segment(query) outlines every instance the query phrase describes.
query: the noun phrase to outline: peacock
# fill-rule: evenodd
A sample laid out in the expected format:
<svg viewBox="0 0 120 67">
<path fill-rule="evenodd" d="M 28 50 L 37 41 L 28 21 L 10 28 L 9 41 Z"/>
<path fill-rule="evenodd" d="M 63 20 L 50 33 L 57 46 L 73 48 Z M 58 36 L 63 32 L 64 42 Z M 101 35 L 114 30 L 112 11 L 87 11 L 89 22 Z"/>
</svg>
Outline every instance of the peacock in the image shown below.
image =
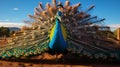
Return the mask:
<svg viewBox="0 0 120 67">
<path fill-rule="evenodd" d="M 52 5 L 48 3 L 46 4 L 46 8 L 43 8 L 42 2 L 41 4 L 40 2 L 38 7 L 33 10 L 35 10 L 34 15 L 28 15 L 31 20 L 32 18 L 31 22 L 24 21 L 32 26 L 28 27 L 25 27 L 19 31 L 14 34 L 14 36 L 9 39 L 7 44 L 4 46 L 0 47 L 0 59 L 9 59 L 13 58 L 15 59 L 20 58 L 20 59 L 34 56 L 41 55 L 41 54 L 46 52 L 51 54 L 62 53 L 60 54 L 65 54 L 70 53 L 68 54 L 73 54 L 79 57 L 86 57 L 89 59 L 99 59 L 108 60 L 106 59 L 120 60 L 120 44 L 119 42 L 111 31 L 110 31 L 108 26 L 102 26 L 101 23 L 105 20 L 104 18 L 102 19 L 97 18 L 97 16 L 91 16 L 89 13 L 89 11 L 93 9 L 96 6 L 92 5 L 86 10 L 84 12 L 83 10 L 79 10 L 79 8 L 81 5 L 81 3 L 76 4 L 71 6 L 69 1 L 67 0 L 66 1 L 64 5 L 59 1 L 60 2 L 56 2 L 56 0 L 52 0 Z"/>
</svg>

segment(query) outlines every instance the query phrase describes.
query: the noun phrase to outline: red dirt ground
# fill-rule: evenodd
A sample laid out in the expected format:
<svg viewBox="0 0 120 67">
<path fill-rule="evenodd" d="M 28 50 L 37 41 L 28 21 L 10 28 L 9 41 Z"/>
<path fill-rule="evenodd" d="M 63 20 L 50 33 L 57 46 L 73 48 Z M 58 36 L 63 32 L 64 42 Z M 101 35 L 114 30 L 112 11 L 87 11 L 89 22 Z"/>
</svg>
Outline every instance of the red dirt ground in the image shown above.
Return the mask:
<svg viewBox="0 0 120 67">
<path fill-rule="evenodd" d="M 8 41 L 3 39 L 1 40 L 0 38 L 0 47 L 5 45 L 7 42 Z"/>
</svg>

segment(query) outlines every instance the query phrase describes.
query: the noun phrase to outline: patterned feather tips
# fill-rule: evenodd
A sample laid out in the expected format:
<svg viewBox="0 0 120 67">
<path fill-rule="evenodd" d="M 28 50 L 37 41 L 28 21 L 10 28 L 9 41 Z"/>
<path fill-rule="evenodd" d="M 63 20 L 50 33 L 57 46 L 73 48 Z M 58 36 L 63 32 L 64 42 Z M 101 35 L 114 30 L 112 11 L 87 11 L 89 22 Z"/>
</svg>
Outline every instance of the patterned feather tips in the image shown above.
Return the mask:
<svg viewBox="0 0 120 67">
<path fill-rule="evenodd" d="M 94 8 L 94 5 L 92 5 L 86 10 L 85 11 L 79 10 L 79 7 L 81 7 L 81 3 L 76 4 L 71 6 L 69 1 L 66 1 L 64 5 L 63 4 L 63 9 L 61 19 L 62 19 L 61 22 L 66 29 L 67 31 L 67 50 L 70 52 L 68 53 L 77 54 L 84 57 L 85 56 L 89 57 L 90 58 L 101 58 L 101 57 L 105 59 L 110 57 L 113 58 L 120 58 L 118 57 L 119 49 L 120 47 L 118 46 L 119 44 L 114 35 L 111 31 L 110 33 L 110 28 L 106 26 L 103 26 L 102 23 L 105 19 L 100 19 L 96 17 L 98 16 L 92 16 L 88 13 Z M 27 15 L 33 20 L 27 21 L 24 22 L 32 25 L 29 27 L 24 26 L 20 31 L 14 33 L 13 37 L 8 40 L 8 44 L 2 47 L 0 47 L 0 58 L 4 59 L 7 58 L 25 58 L 30 56 L 43 55 L 41 54 L 49 50 L 48 48 L 49 40 L 50 40 L 49 36 L 50 32 L 53 27 L 55 23 L 55 19 L 57 11 L 58 11 L 58 6 L 56 5 L 62 5 L 62 2 L 56 2 L 56 0 L 52 0 L 52 5 L 48 3 L 47 2 L 45 9 L 41 3 L 40 2 L 38 7 L 33 10 L 35 10 L 34 15 Z"/>
</svg>

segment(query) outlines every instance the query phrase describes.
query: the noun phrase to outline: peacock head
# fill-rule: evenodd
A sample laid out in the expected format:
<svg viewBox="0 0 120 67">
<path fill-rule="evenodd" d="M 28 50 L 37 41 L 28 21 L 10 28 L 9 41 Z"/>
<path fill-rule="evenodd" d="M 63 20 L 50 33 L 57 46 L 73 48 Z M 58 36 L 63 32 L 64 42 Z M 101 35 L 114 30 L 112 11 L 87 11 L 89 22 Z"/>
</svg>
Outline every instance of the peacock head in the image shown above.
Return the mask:
<svg viewBox="0 0 120 67">
<path fill-rule="evenodd" d="M 61 16 L 62 18 L 64 8 L 62 4 L 57 5 L 58 7 L 58 11 L 56 15 L 56 20 L 62 21 L 61 20 Z"/>
<path fill-rule="evenodd" d="M 58 11 L 63 12 L 64 10 L 64 8 L 62 4 L 58 4 L 57 7 L 58 5 Z"/>
</svg>

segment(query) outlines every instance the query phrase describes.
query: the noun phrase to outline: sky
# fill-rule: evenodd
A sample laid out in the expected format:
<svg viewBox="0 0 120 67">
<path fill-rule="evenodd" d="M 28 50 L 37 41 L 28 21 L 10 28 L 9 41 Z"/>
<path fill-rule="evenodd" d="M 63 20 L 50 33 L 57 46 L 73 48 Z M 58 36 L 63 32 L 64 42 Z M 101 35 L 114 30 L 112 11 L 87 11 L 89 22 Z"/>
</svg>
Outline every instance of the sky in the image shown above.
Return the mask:
<svg viewBox="0 0 120 67">
<path fill-rule="evenodd" d="M 20 27 L 25 24 L 21 21 L 25 20 L 29 20 L 30 19 L 26 16 L 29 14 L 33 15 L 34 13 L 34 8 L 37 7 L 38 7 L 38 3 L 41 2 L 42 2 L 43 6 L 44 4 L 44 7 L 47 2 L 50 3 L 51 3 L 51 0 L 0 0 L 0 26 L 12 26 L 13 23 L 15 27 L 16 26 Z M 88 12 L 94 16 L 98 16 L 98 18 L 103 18 L 107 19 L 102 23 L 113 28 L 115 28 L 120 27 L 120 0 L 69 0 L 71 3 L 71 5 L 79 2 L 83 5 L 79 8 L 82 10 L 86 10 L 89 6 L 94 4 L 95 6 L 95 7 L 92 11 Z M 59 1 L 63 1 L 63 4 L 65 0 L 56 0 Z"/>
</svg>

